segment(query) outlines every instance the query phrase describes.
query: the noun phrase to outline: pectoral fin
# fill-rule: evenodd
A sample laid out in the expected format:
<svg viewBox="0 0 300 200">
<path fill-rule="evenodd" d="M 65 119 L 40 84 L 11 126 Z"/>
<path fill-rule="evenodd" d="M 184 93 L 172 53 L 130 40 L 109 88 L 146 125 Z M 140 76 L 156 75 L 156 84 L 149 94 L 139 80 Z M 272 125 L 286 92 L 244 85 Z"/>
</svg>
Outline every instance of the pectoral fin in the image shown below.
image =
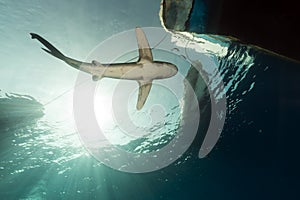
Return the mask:
<svg viewBox="0 0 300 200">
<path fill-rule="evenodd" d="M 146 101 L 148 96 L 151 89 L 152 83 L 152 81 L 138 81 L 139 85 L 139 91 L 137 105 L 136 107 L 138 111 L 139 110 L 142 109 L 142 108 L 144 105 Z"/>
<path fill-rule="evenodd" d="M 152 52 L 147 39 L 145 34 L 141 28 L 137 27 L 135 31 L 136 31 L 136 36 L 138 44 L 139 52 L 139 62 L 153 62 L 153 59 Z"/>
</svg>

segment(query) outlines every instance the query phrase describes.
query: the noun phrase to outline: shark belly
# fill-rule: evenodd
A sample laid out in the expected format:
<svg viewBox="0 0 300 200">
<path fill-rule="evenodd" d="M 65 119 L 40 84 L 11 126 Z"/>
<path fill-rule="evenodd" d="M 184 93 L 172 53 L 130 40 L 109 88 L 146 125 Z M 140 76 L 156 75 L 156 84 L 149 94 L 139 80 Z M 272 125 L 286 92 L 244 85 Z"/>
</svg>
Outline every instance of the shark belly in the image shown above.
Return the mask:
<svg viewBox="0 0 300 200">
<path fill-rule="evenodd" d="M 141 80 L 143 76 L 143 70 L 144 72 L 142 65 L 135 63 L 126 64 L 118 66 L 114 66 L 114 65 L 106 67 L 106 68 L 103 75 L 105 77 L 121 79 L 132 80 Z"/>
</svg>

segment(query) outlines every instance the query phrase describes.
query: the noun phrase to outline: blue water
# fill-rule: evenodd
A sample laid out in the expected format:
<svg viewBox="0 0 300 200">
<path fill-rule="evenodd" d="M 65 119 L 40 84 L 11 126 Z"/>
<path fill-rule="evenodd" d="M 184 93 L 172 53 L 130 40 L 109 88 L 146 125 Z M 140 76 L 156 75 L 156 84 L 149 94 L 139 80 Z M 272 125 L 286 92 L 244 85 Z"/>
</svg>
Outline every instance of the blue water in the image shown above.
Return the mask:
<svg viewBox="0 0 300 200">
<path fill-rule="evenodd" d="M 209 35 L 196 35 L 207 54 L 215 57 L 226 90 L 227 112 L 224 128 L 217 144 L 207 157 L 199 159 L 198 154 L 208 122 L 209 110 L 209 100 L 205 94 L 200 94 L 203 82 L 199 81 L 193 86 L 203 107 L 198 134 L 189 149 L 177 160 L 167 167 L 154 172 L 139 174 L 126 173 L 109 168 L 91 156 L 81 142 L 73 121 L 71 93 L 66 93 L 60 98 L 55 98 L 72 87 L 77 74 L 63 64 L 41 53 L 37 45 L 33 45 L 28 36 L 29 31 L 43 32 L 59 44 L 65 45 L 64 51 L 79 58 L 92 48 L 95 41 L 99 42 L 110 34 L 116 33 L 133 28 L 138 24 L 145 26 L 159 26 L 158 18 L 152 19 L 158 10 L 159 1 L 147 6 L 149 16 L 145 19 L 138 19 L 134 16 L 143 14 L 138 8 L 145 8 L 146 1 L 139 2 L 129 1 L 125 6 L 119 0 L 112 3 L 97 2 L 62 4 L 55 19 L 54 13 L 57 7 L 49 3 L 39 3 L 23 4 L 2 1 L 1 5 L 1 19 L 14 20 L 9 22 L 1 21 L 1 42 L 5 41 L 2 57 L 4 65 L 1 69 L 1 78 L 0 115 L 0 150 L 0 199 L 290 199 L 297 193 L 299 173 L 298 152 L 297 144 L 299 140 L 297 123 L 299 118 L 299 64 L 287 59 L 253 47 L 247 46 L 223 37 L 213 37 Z M 175 136 L 180 105 L 167 114 L 167 126 L 171 131 L 161 135 L 160 140 L 154 138 L 133 141 L 123 148 L 131 150 L 142 151 L 162 145 Z M 86 38 L 83 33 L 88 34 L 93 39 L 87 39 L 85 44 L 75 42 L 75 48 L 71 48 L 70 42 Z M 183 73 L 190 82 L 194 80 L 193 67 Z M 52 17 L 50 25 L 38 20 L 46 18 L 48 12 Z M 104 12 L 104 16 L 110 15 L 110 20 L 106 19 L 107 25 L 103 25 L 102 12 L 97 12 L 97 8 Z M 20 43 L 27 44 L 20 47 L 18 43 L 10 43 L 14 34 Z M 162 123 L 151 129 L 157 131 L 165 127 Z M 24 16 L 25 24 L 13 25 Z M 79 30 L 74 34 L 74 25 Z M 80 21 L 77 25 L 72 17 Z M 86 29 L 90 23 L 92 30 Z M 168 54 L 159 53 L 166 58 Z M 14 55 L 18 58 L 11 62 Z M 67 32 L 62 31 L 65 25 Z M 186 53 L 183 58 L 189 59 Z M 54 99 L 52 103 L 43 105 Z M 22 34 L 16 33 L 19 29 Z M 26 66 L 20 68 L 25 62 Z M 62 36 L 76 37 L 67 38 Z M 103 8 L 105 4 L 107 11 Z"/>
</svg>

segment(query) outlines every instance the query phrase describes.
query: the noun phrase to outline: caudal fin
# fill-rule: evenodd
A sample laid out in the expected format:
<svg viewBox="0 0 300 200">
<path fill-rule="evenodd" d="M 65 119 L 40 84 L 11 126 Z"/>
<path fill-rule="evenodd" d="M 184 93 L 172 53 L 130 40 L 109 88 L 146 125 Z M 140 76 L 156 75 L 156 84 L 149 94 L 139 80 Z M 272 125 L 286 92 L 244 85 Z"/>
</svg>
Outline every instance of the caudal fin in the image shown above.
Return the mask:
<svg viewBox="0 0 300 200">
<path fill-rule="evenodd" d="M 66 59 L 66 58 L 62 53 L 46 40 L 37 34 L 33 33 L 30 33 L 32 39 L 36 39 L 40 42 L 46 47 L 47 47 L 47 49 L 43 48 L 42 49 L 53 56 L 65 61 Z"/>
</svg>

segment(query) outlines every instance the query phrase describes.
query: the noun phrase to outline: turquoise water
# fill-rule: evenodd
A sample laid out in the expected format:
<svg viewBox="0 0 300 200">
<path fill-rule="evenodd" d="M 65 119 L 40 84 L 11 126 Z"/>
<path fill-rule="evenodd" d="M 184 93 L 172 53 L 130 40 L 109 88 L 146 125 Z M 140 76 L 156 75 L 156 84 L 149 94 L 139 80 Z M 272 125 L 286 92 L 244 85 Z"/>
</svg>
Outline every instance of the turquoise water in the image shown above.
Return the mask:
<svg viewBox="0 0 300 200">
<path fill-rule="evenodd" d="M 69 56 L 84 60 L 98 44 L 113 35 L 123 31 L 132 30 L 138 25 L 142 27 L 161 27 L 158 14 L 160 0 L 150 2 L 146 1 L 103 1 L 41 2 L 37 1 L 11 2 L 2 1 L 0 5 L 1 45 L 1 61 L 0 132 L 0 195 L 1 199 L 242 199 L 277 199 L 292 196 L 298 176 L 296 160 L 298 156 L 297 143 L 297 123 L 299 105 L 298 84 L 299 64 L 252 47 L 244 45 L 221 36 L 176 34 L 172 36 L 179 48 L 170 48 L 168 52 L 160 50 L 165 43 L 160 43 L 153 51 L 154 57 L 161 60 L 177 62 L 180 72 L 192 86 L 198 99 L 201 112 L 198 132 L 190 147 L 181 157 L 167 167 L 148 173 L 126 173 L 106 166 L 93 157 L 82 143 L 73 115 L 72 89 L 83 85 L 75 85 L 78 72 L 41 51 L 35 41 L 30 40 L 29 32 L 36 32 L 42 34 Z M 100 123 L 104 122 L 106 133 L 112 142 L 120 148 L 133 152 L 145 153 L 156 150 L 167 144 L 176 136 L 184 110 L 183 105 L 187 105 L 185 86 L 177 76 L 176 82 L 170 82 L 178 91 L 180 101 L 166 100 L 173 95 L 158 84 L 153 87 L 153 93 L 149 102 L 156 103 L 164 99 L 165 106 L 163 121 L 159 121 L 147 130 L 151 135 L 140 140 L 120 136 L 121 132 L 109 117 L 110 93 L 113 89 L 114 81 L 106 79 L 99 83 L 96 101 L 100 101 L 97 114 Z M 218 143 L 206 158 L 198 159 L 198 153 L 208 127 L 211 111 L 208 87 L 212 89 L 214 95 L 218 97 L 226 95 L 227 105 L 225 125 Z M 202 78 L 191 65 L 192 61 L 200 56 L 210 56 L 217 66 L 220 77 L 206 85 Z M 146 123 L 149 116 L 145 113 L 134 112 L 137 92 L 135 90 L 129 100 L 129 109 L 132 117 L 140 123 Z M 137 51 L 130 51 L 124 55 L 114 59 L 125 60 L 137 57 Z M 224 84 L 224 91 L 217 89 L 221 79 Z M 209 75 L 218 77 L 214 70 Z M 194 48 L 201 46 L 195 53 Z M 145 107 L 151 108 L 151 103 Z"/>
</svg>

